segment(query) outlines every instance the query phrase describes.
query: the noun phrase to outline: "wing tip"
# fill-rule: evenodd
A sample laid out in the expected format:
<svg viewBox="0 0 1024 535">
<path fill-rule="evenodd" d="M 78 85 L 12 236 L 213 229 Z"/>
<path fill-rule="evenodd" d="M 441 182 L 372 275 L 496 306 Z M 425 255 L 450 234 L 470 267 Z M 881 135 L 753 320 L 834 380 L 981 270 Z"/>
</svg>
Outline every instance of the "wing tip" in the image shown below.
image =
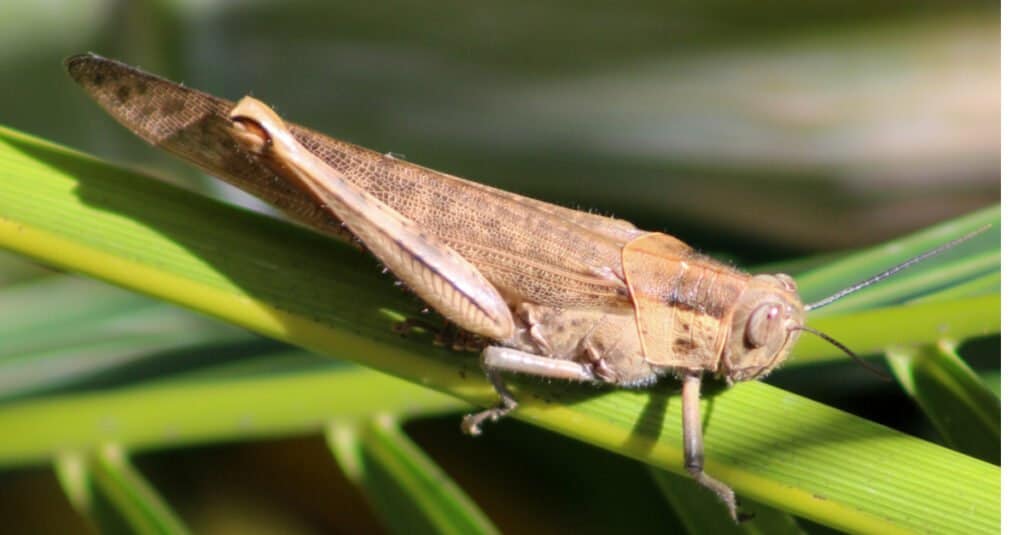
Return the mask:
<svg viewBox="0 0 1024 535">
<path fill-rule="evenodd" d="M 99 62 L 112 62 L 112 60 L 96 54 L 92 52 L 88 52 L 70 56 L 64 59 L 63 63 L 69 75 L 77 81 L 80 81 L 84 74 Z"/>
</svg>

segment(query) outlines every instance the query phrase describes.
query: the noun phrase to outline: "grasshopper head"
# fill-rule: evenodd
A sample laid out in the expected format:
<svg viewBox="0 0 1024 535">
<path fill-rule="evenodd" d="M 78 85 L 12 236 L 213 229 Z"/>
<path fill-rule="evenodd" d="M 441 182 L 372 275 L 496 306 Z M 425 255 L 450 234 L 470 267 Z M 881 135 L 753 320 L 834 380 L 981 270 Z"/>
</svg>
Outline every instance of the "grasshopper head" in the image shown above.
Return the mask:
<svg viewBox="0 0 1024 535">
<path fill-rule="evenodd" d="M 805 306 L 796 291 L 795 281 L 786 274 L 752 276 L 741 294 L 733 313 L 729 336 L 719 362 L 717 374 L 732 382 L 754 379 L 765 375 L 784 361 L 802 331 L 810 332 L 838 348 L 867 369 L 884 378 L 889 378 L 885 372 L 861 360 L 853 351 L 827 334 L 804 325 L 805 313 L 825 306 L 894 275 L 909 267 L 950 249 L 988 230 L 992 225 L 985 226 L 905 261 L 858 283 L 849 286 L 825 298 Z"/>
<path fill-rule="evenodd" d="M 758 275 L 751 278 L 739 298 L 733 314 L 731 327 L 717 373 L 731 382 L 754 379 L 765 375 L 785 360 L 804 325 L 805 310 L 792 278 L 784 274 Z"/>
</svg>

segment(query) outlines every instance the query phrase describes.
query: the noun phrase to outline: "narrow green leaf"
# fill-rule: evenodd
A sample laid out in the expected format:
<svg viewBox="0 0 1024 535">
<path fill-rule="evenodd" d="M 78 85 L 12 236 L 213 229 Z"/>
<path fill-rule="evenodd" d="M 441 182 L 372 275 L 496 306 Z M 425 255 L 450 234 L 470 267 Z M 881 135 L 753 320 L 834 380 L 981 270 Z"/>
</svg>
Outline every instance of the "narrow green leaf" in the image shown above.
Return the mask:
<svg viewBox="0 0 1024 535">
<path fill-rule="evenodd" d="M 943 338 L 962 339 L 999 334 L 1001 326 L 1000 294 L 985 294 L 980 296 L 933 302 L 929 300 L 913 304 L 873 309 L 812 318 L 809 322 L 814 327 L 840 340 L 856 353 L 862 355 L 878 354 L 894 344 L 927 344 Z M 794 349 L 791 358 L 796 364 L 848 358 L 840 349 L 815 336 L 803 335 Z"/>
<path fill-rule="evenodd" d="M 1000 271 L 999 254 L 1001 225 L 999 207 L 995 206 L 856 253 L 802 273 L 796 277 L 801 293 L 809 303 L 890 268 L 920 254 L 984 227 L 991 226 L 988 230 L 955 248 L 907 269 L 901 273 L 821 309 L 817 314 L 826 315 L 900 303 L 923 294 L 937 291 Z"/>
<path fill-rule="evenodd" d="M 222 324 L 218 325 L 194 314 L 190 314 L 145 297 L 96 281 L 77 276 L 60 275 L 41 278 L 11 287 L 0 288 L 0 337 L 5 341 L 0 350 L 0 366 L 3 360 L 36 349 L 54 349 L 63 345 L 70 346 L 104 337 L 110 338 L 116 335 L 143 335 L 200 331 L 198 335 L 207 336 L 211 333 L 242 333 L 241 329 Z"/>
<path fill-rule="evenodd" d="M 344 472 L 361 487 L 382 520 L 396 533 L 442 533 L 446 534 L 495 533 L 499 532 L 472 500 L 423 452 L 403 433 L 391 417 L 377 416 L 355 427 L 345 424 L 336 424 L 329 427 L 327 434 L 328 442 Z"/>
<path fill-rule="evenodd" d="M 878 284 L 851 295 L 828 307 L 835 307 L 835 312 L 866 309 L 884 305 L 903 302 L 915 296 L 924 295 L 944 289 L 962 281 L 972 283 L 978 278 L 988 276 L 1000 269 L 1000 252 L 996 250 L 972 254 L 965 258 L 954 258 L 940 264 L 937 258 L 927 259 L 937 264 L 929 266 L 923 266 L 906 277 L 896 276 L 900 278 L 893 282 Z M 832 312 L 823 307 L 822 312 Z M 955 251 L 949 251 L 949 255 L 955 255 Z"/>
<path fill-rule="evenodd" d="M 156 362 L 188 347 L 194 348 L 207 344 L 227 344 L 254 339 L 253 335 L 239 328 L 212 321 L 181 309 L 95 281 L 75 276 L 62 275 L 41 278 L 9 288 L 0 289 L 0 337 L 4 342 L 0 350 L 0 400 L 104 381 L 108 386 L 113 378 L 126 375 L 136 379 L 151 367 L 158 374 L 160 365 Z M 130 365 L 131 374 L 124 373 Z"/>
<path fill-rule="evenodd" d="M 0 130 L 0 244 L 49 263 L 93 275 L 177 303 L 312 350 L 353 360 L 481 405 L 493 403 L 494 395 L 472 358 L 431 347 L 428 337 L 397 338 L 392 331 L 396 317 L 419 316 L 417 303 L 395 290 L 370 259 L 316 234 L 187 193 L 20 134 Z M 759 383 L 745 383 L 705 400 L 707 469 L 744 496 L 836 528 L 852 531 L 914 531 L 955 532 L 999 529 L 999 468 Z M 515 389 L 522 403 L 514 416 L 674 472 L 682 473 L 678 396 L 659 390 L 637 392 L 518 380 Z M 961 338 L 998 331 L 997 318 L 998 297 L 983 297 L 934 304 Z M 915 325 L 885 325 L 867 315 L 860 317 L 861 334 L 885 328 L 886 346 L 902 342 Z M 229 436 L 239 428 L 204 428 L 205 435 Z M 964 304 L 971 314 L 988 316 L 978 323 L 960 313 Z M 917 335 L 936 334 L 936 325 L 930 321 Z M 154 412 L 176 413 L 168 401 Z M 955 489 L 943 484 L 952 476 L 959 482 Z"/>
<path fill-rule="evenodd" d="M 134 468 L 127 459 L 119 446 L 107 445 L 96 454 L 91 465 L 93 474 L 91 480 L 97 488 L 122 517 L 127 525 L 131 526 L 133 532 L 143 534 L 180 534 L 189 532 L 184 525 L 159 495 Z"/>
<path fill-rule="evenodd" d="M 55 467 L 60 481 L 73 506 L 104 533 L 169 534 L 188 534 L 186 527 L 148 482 L 131 465 L 118 445 L 106 444 L 90 455 L 66 452 L 59 456 Z"/>
<path fill-rule="evenodd" d="M 91 449 L 112 440 L 133 451 L 156 446 L 164 447 L 239 438 L 271 436 L 317 431 L 325 422 L 338 417 L 359 417 L 389 411 L 412 415 L 454 411 L 463 404 L 442 394 L 409 385 L 402 381 L 358 367 L 346 367 L 211 381 L 200 377 L 103 391 L 42 397 L 0 405 L 0 425 L 8 438 L 0 442 L 0 466 L 42 462 L 68 448 Z M 192 400 L 203 399 L 203 410 L 197 411 Z"/>
<path fill-rule="evenodd" d="M 983 372 L 979 375 L 984 384 L 990 389 L 997 398 L 1001 396 L 1001 373 L 998 371 L 990 371 L 988 372 Z"/>
<path fill-rule="evenodd" d="M 85 455 L 79 451 L 64 451 L 56 455 L 54 459 L 54 470 L 61 487 L 73 508 L 80 513 L 86 516 L 92 508 L 92 500 L 91 485 Z"/>
<path fill-rule="evenodd" d="M 950 288 L 933 292 L 911 301 L 911 303 L 926 302 L 932 302 L 948 300 L 955 300 L 964 297 L 974 297 L 989 294 L 996 294 L 1000 293 L 1001 287 L 1001 273 L 997 272 L 981 276 Z"/>
<path fill-rule="evenodd" d="M 350 420 L 339 421 L 327 424 L 325 435 L 329 447 L 342 472 L 354 483 L 360 486 L 364 486 L 365 474 L 364 460 L 356 424 Z"/>
<path fill-rule="evenodd" d="M 890 365 L 901 385 L 922 409 L 949 445 L 959 451 L 995 464 L 1000 463 L 1000 403 L 998 398 L 972 370 L 959 358 L 951 342 L 915 348 L 899 347 L 890 349 L 887 354 Z"/>
<path fill-rule="evenodd" d="M 705 418 L 706 469 L 748 498 L 802 516 L 816 522 L 856 532 L 894 532 L 922 530 L 955 533 L 961 530 L 998 530 L 999 500 L 999 470 L 994 466 L 908 436 L 761 383 L 742 383 L 719 393 L 712 393 L 701 407 Z M 675 473 L 683 473 L 679 398 L 674 391 L 659 389 L 650 394 L 618 391 L 613 395 L 568 394 L 550 386 L 536 394 L 542 399 L 560 401 L 546 409 L 549 418 L 533 417 L 532 411 L 526 419 L 612 449 Z M 959 482 L 955 488 L 945 485 L 951 476 Z"/>
<path fill-rule="evenodd" d="M 54 274 L 53 270 L 33 262 L 27 261 L 23 256 L 12 254 L 6 251 L 0 251 L 0 287 L 9 287 L 20 284 L 39 279 L 44 279 Z"/>
</svg>

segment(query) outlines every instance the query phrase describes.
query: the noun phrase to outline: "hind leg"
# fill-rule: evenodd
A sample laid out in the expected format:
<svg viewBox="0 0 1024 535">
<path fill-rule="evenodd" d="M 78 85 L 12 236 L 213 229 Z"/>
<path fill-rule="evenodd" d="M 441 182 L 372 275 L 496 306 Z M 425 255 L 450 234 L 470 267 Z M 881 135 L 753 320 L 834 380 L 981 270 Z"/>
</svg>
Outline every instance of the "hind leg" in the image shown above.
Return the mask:
<svg viewBox="0 0 1024 535">
<path fill-rule="evenodd" d="M 481 365 L 488 379 L 500 397 L 499 404 L 489 409 L 464 416 L 461 428 L 465 434 L 480 435 L 480 425 L 485 421 L 496 421 L 513 411 L 517 406 L 517 402 L 508 390 L 500 374 L 504 372 L 520 373 L 542 377 L 576 381 L 595 381 L 596 379 L 590 368 L 577 362 L 555 359 L 500 346 L 489 346 L 481 354 Z"/>
</svg>

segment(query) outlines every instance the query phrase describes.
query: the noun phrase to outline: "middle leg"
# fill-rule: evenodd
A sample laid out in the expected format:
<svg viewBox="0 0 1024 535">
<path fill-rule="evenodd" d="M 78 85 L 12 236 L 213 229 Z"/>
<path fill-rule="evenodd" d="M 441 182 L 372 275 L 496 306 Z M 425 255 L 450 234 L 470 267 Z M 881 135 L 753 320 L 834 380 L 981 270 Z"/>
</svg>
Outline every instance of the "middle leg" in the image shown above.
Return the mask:
<svg viewBox="0 0 1024 535">
<path fill-rule="evenodd" d="M 508 390 L 501 376 L 501 372 L 521 373 L 536 376 L 566 380 L 591 382 L 597 380 L 589 367 L 573 361 L 556 359 L 501 346 L 488 346 L 481 355 L 481 365 L 488 379 L 494 387 L 500 398 L 499 404 L 489 409 L 466 415 L 462 423 L 463 432 L 472 435 L 480 434 L 480 425 L 486 420 L 495 421 L 515 410 L 517 402 Z"/>
</svg>

